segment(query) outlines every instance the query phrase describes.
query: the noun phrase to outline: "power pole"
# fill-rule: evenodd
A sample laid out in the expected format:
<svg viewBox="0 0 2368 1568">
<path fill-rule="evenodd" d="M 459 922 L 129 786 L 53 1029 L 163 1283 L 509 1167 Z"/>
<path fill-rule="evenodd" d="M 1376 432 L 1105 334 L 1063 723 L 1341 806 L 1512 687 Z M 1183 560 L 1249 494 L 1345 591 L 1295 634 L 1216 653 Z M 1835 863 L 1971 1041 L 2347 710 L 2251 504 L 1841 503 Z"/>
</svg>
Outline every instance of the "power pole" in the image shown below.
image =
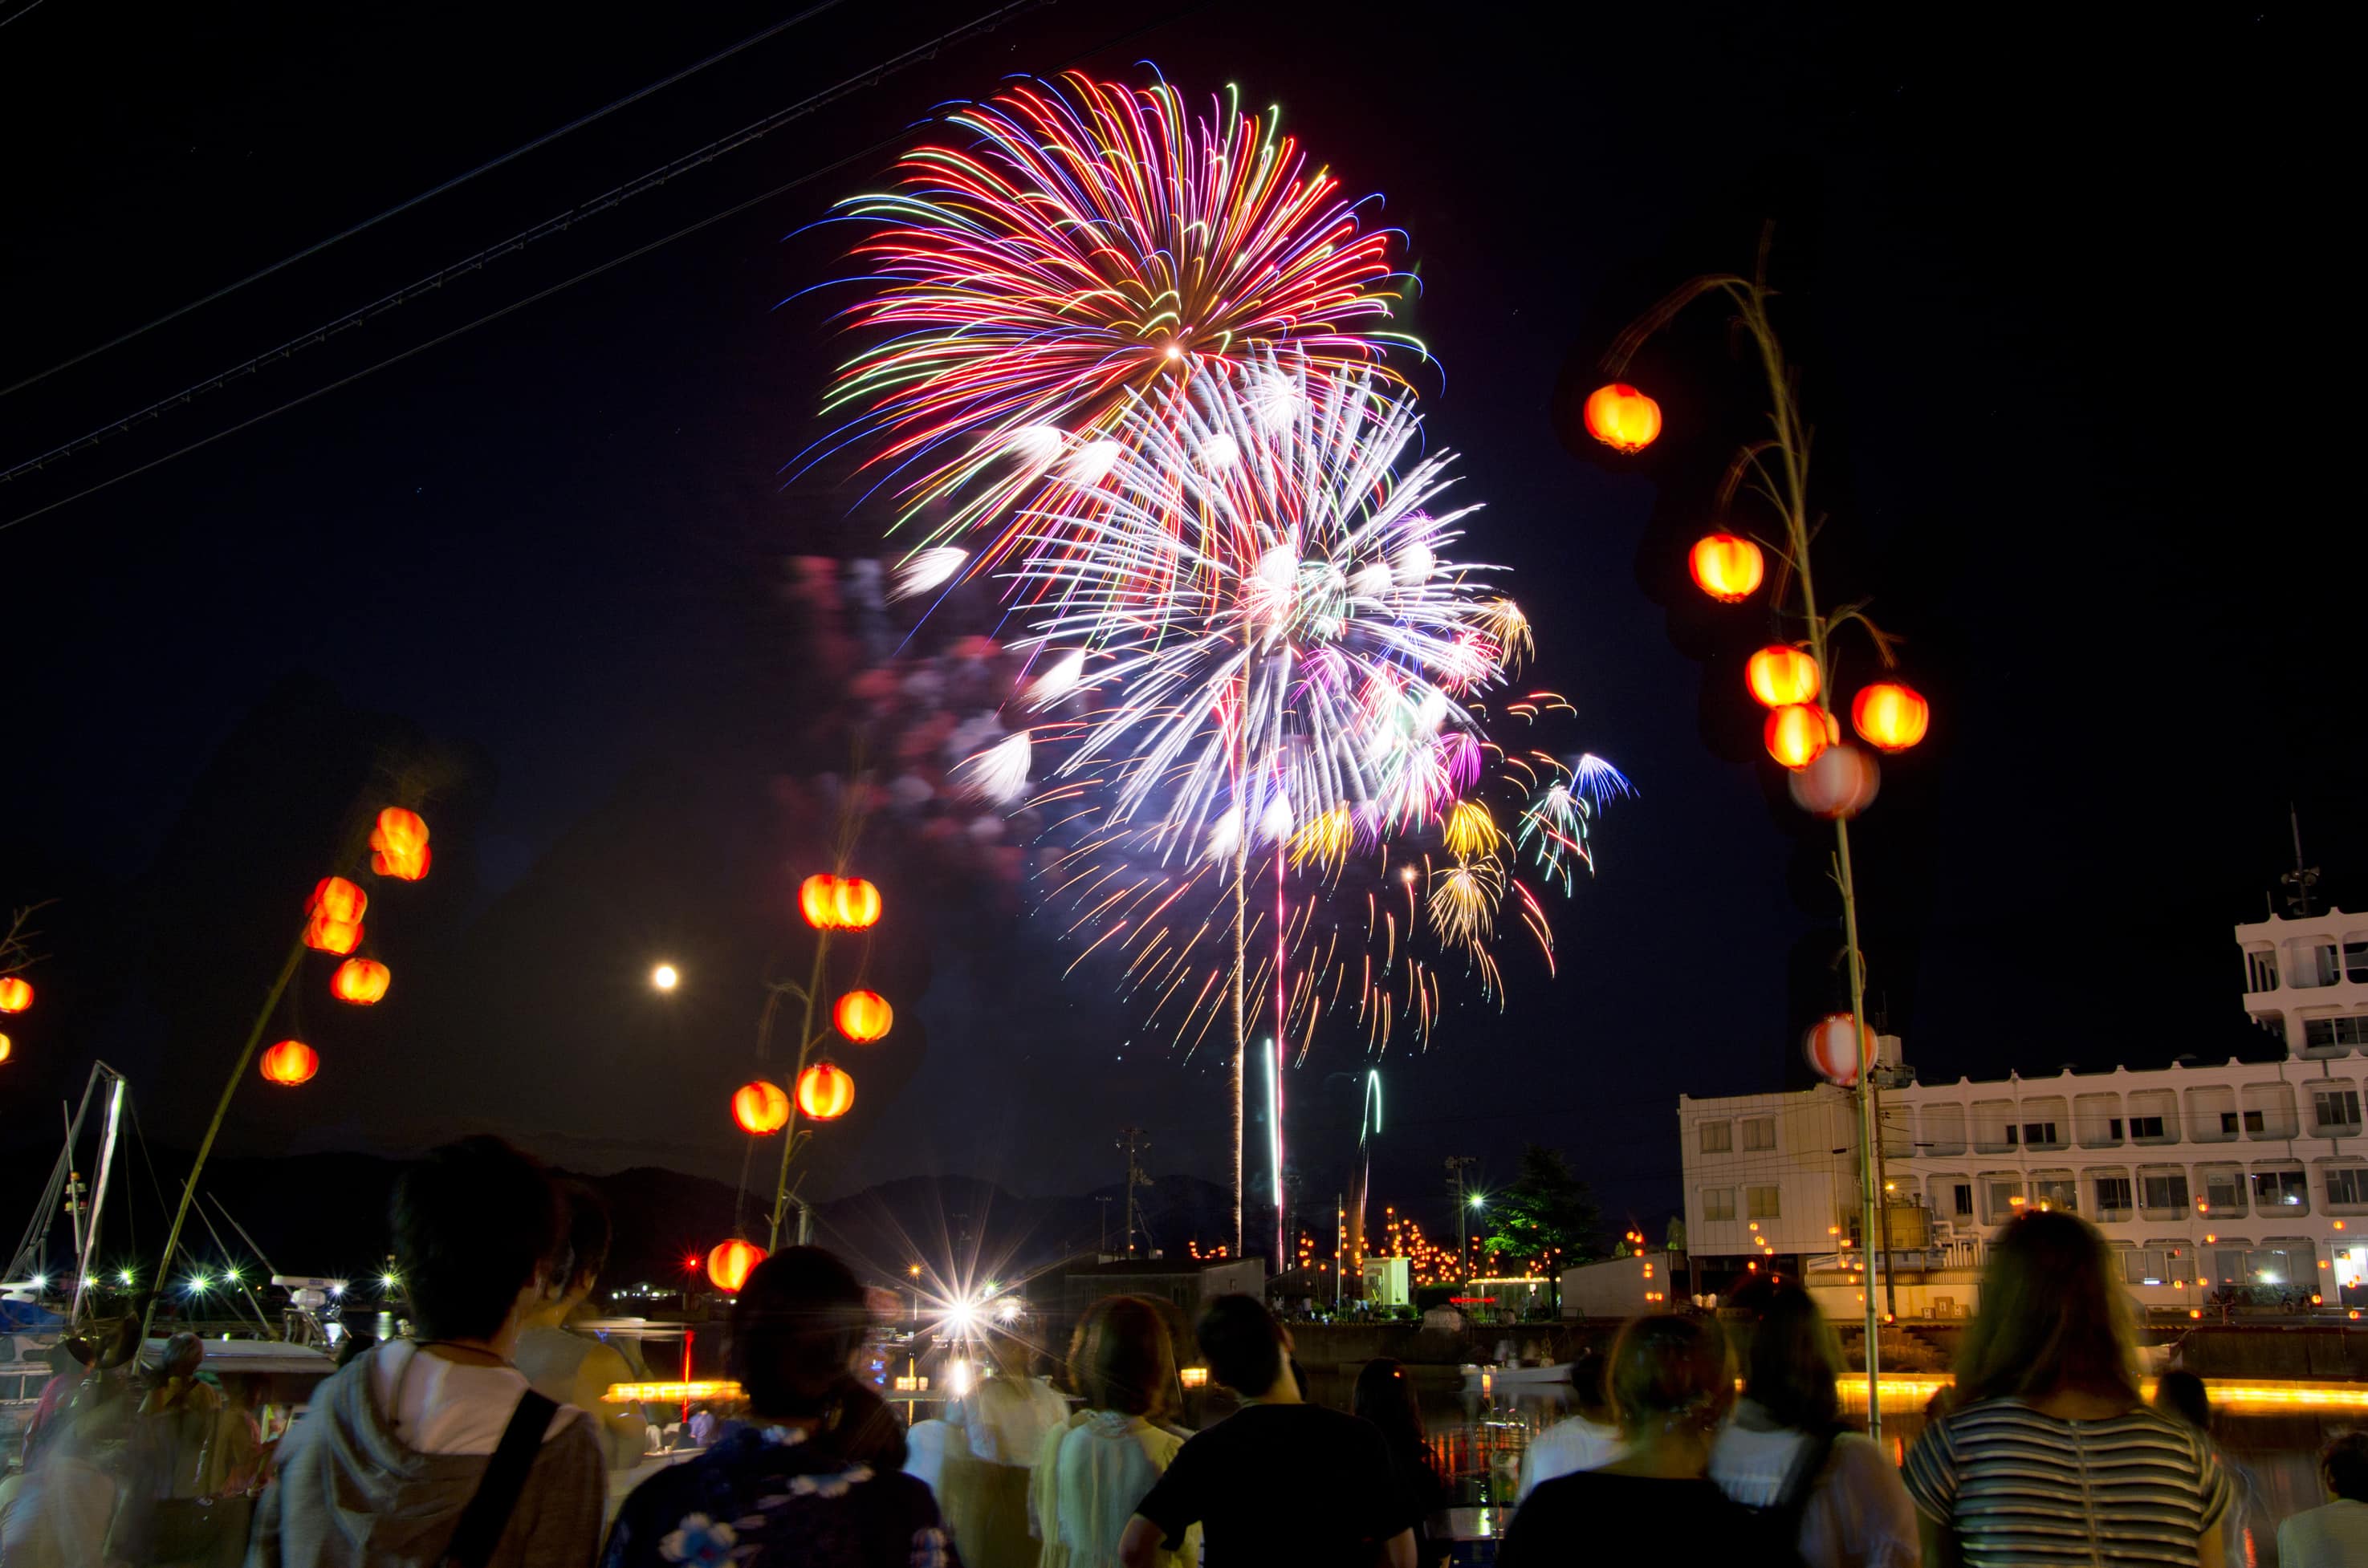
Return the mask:
<svg viewBox="0 0 2368 1568">
<path fill-rule="evenodd" d="M 1142 1129 L 1130 1126 L 1121 1130 L 1119 1146 L 1124 1149 L 1127 1156 L 1127 1169 L 1125 1191 L 1125 1250 L 1128 1256 L 1133 1256 L 1136 1220 L 1135 1192 L 1138 1187 L 1149 1186 L 1149 1180 L 1143 1171 L 1139 1160 L 1139 1151 L 1149 1146 Z"/>
<path fill-rule="evenodd" d="M 1108 1210 L 1111 1199 L 1106 1196 L 1098 1196 L 1095 1199 L 1098 1206 L 1098 1257 L 1107 1254 L 1107 1230 Z"/>
<path fill-rule="evenodd" d="M 1444 1161 L 1452 1180 L 1459 1228 L 1459 1268 L 1468 1293 L 1471 1276 L 1468 1226 L 1469 1204 L 1464 1176 L 1465 1169 L 1478 1163 L 1475 1156 L 1450 1156 Z"/>
</svg>

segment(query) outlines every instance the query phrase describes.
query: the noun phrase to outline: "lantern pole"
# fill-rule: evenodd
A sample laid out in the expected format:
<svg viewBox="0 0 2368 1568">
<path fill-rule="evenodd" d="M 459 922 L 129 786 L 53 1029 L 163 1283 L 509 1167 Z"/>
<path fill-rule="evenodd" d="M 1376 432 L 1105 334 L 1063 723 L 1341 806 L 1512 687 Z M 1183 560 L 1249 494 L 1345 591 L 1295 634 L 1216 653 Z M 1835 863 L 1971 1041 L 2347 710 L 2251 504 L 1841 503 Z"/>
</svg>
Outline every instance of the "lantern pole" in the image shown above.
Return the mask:
<svg viewBox="0 0 2368 1568">
<path fill-rule="evenodd" d="M 823 981 L 830 935 L 828 926 L 816 931 L 815 952 L 808 983 L 803 993 L 803 1010 L 798 1054 L 788 1078 L 789 1098 L 789 1120 L 784 1128 L 783 1150 L 779 1167 L 775 1199 L 769 1215 L 768 1254 L 777 1251 L 789 1198 L 789 1170 L 802 1135 L 797 1127 L 798 1111 L 797 1086 L 814 1042 L 814 1019 L 815 998 Z"/>
</svg>

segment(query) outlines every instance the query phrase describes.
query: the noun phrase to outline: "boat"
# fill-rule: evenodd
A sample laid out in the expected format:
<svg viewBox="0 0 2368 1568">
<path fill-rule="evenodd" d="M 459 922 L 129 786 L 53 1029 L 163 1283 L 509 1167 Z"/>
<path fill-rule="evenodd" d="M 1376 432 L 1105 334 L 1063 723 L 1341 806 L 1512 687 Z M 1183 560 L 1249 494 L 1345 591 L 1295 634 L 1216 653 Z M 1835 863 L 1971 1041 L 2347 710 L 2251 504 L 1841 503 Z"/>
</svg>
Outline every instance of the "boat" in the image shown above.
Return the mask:
<svg viewBox="0 0 2368 1568">
<path fill-rule="evenodd" d="M 1485 1364 L 1465 1363 L 1461 1368 L 1467 1389 L 1481 1389 L 1509 1384 L 1541 1384 L 1565 1383 L 1570 1381 L 1571 1364 L 1567 1362 L 1524 1364 L 1517 1359 L 1511 1362 Z"/>
</svg>

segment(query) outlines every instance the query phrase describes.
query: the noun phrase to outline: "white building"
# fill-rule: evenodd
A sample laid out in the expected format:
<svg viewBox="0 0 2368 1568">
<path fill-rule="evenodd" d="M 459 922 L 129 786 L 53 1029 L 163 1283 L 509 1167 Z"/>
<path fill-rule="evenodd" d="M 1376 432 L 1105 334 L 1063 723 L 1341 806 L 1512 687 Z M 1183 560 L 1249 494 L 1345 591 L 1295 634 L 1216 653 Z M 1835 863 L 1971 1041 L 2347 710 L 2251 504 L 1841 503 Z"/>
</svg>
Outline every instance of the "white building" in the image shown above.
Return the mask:
<svg viewBox="0 0 2368 1568">
<path fill-rule="evenodd" d="M 1985 1237 L 2026 1205 L 2071 1209 L 2098 1224 L 2118 1253 L 2133 1293 L 2148 1307 L 2202 1309 L 2219 1290 L 2368 1307 L 2368 1141 L 2362 1138 L 2362 1075 L 2368 1075 L 2368 916 L 2337 912 L 2237 926 L 2247 1012 L 2286 1046 L 2283 1060 L 1920 1085 L 1901 1061 L 1897 1038 L 1884 1037 L 1877 1076 L 1896 1308 L 1901 1318 L 1959 1315 L 1972 1308 Z M 1804 1092 L 1679 1100 L 1686 1232 L 1706 1291 L 1749 1267 L 1797 1273 L 1839 1317 L 1862 1311 L 1856 1107 L 1847 1092 L 1826 1085 Z"/>
</svg>

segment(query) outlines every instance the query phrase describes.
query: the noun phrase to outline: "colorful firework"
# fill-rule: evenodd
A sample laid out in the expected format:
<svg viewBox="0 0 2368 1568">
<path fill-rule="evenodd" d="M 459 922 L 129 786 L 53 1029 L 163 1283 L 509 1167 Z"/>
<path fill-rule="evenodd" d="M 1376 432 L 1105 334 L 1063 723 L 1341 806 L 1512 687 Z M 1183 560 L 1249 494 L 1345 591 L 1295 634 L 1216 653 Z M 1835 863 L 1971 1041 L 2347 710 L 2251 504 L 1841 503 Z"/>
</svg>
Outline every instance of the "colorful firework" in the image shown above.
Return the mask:
<svg viewBox="0 0 2368 1568">
<path fill-rule="evenodd" d="M 1046 885 L 1084 949 L 1122 952 L 1126 985 L 1151 1000 L 1151 1017 L 1190 1048 L 1229 1011 L 1236 983 L 1303 1058 L 1323 1017 L 1350 1012 L 1373 1050 L 1407 1020 L 1425 1038 L 1442 1004 L 1442 970 L 1467 971 L 1491 997 L 1501 989 L 1494 942 L 1515 917 L 1553 955 L 1543 905 L 1511 864 L 1524 851 L 1565 891 L 1588 826 L 1568 769 L 1541 752 L 1509 756 L 1487 741 L 1478 699 L 1503 684 L 1528 646 L 1529 626 L 1510 601 L 1487 589 L 1496 569 L 1449 560 L 1470 506 L 1448 511 L 1450 456 L 1411 457 L 1420 424 L 1406 403 L 1370 377 L 1310 377 L 1301 364 L 1259 357 L 1235 376 L 1211 376 L 1121 416 L 1096 517 L 1026 516 L 1007 575 L 1036 607 L 1019 647 L 1036 649 L 1047 673 L 1031 690 L 1031 735 L 1050 766 L 1039 804 L 1060 807 Z M 1530 826 L 1542 767 L 1574 804 L 1553 835 Z M 1540 693 L 1508 706 L 1531 722 L 1568 704 Z M 1508 835 L 1492 795 L 1523 833 Z"/>
<path fill-rule="evenodd" d="M 1132 409 L 1168 406 L 1168 394 L 1211 374 L 1228 380 L 1254 352 L 1291 351 L 1318 381 L 1378 368 L 1396 337 L 1383 330 L 1396 295 L 1393 231 L 1366 229 L 1335 177 L 1279 132 L 1274 111 L 1245 114 L 1231 91 L 1197 116 L 1164 81 L 1142 89 L 1070 73 L 1056 82 L 1030 81 L 945 116 L 969 144 L 916 146 L 899 162 L 894 188 L 843 201 L 840 211 L 874 230 L 853 252 L 873 290 L 847 317 L 880 337 L 842 368 L 825 406 L 854 416 L 829 445 L 874 442 L 868 462 L 892 477 L 904 517 L 931 506 L 928 546 L 983 530 L 968 569 L 991 567 L 1014 542 L 1008 524 L 1024 508 L 1040 530 L 1053 518 L 1093 512 L 1092 493 L 1122 460 L 1109 433 Z"/>
</svg>

